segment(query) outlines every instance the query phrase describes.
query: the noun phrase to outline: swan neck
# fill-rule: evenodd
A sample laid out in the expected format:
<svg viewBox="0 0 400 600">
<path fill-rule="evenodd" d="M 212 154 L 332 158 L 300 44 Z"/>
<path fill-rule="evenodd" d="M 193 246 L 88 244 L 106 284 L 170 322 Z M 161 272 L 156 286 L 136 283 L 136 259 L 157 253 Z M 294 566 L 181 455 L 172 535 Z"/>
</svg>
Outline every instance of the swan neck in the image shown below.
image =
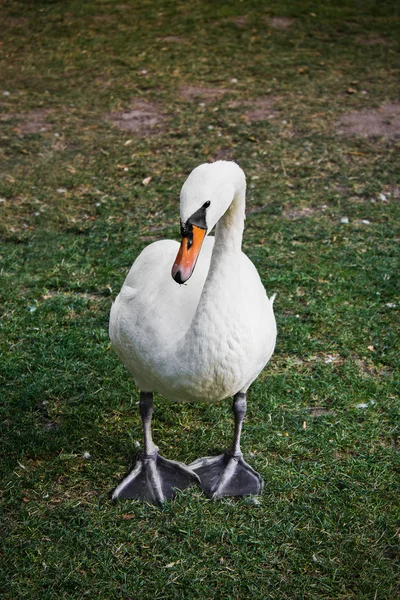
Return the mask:
<svg viewBox="0 0 400 600">
<path fill-rule="evenodd" d="M 246 185 L 244 177 L 235 188 L 232 201 L 226 212 L 219 220 L 216 227 L 214 246 L 208 273 L 196 311 L 182 348 L 191 347 L 198 360 L 213 361 L 213 357 L 219 346 L 215 340 L 230 338 L 232 324 L 239 323 L 238 304 L 238 298 L 240 294 L 240 279 L 241 247 L 244 227 L 245 211 L 245 193 Z M 210 332 L 213 332 L 212 341 L 210 346 Z"/>
<path fill-rule="evenodd" d="M 215 244 L 212 263 L 216 254 L 223 250 L 225 255 L 236 255 L 236 253 L 241 251 L 242 240 L 243 236 L 245 215 L 245 189 L 241 188 L 236 192 L 231 204 L 225 213 L 217 223 L 215 233 Z"/>
</svg>

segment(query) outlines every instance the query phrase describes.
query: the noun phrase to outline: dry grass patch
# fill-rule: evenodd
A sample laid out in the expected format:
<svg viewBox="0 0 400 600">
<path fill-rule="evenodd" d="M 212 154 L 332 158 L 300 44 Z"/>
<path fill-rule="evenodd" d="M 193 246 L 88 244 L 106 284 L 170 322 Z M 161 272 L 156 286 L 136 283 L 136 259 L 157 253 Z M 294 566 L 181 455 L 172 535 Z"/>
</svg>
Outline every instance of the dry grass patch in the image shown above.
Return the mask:
<svg viewBox="0 0 400 600">
<path fill-rule="evenodd" d="M 42 299 L 46 300 L 54 298 L 64 298 L 73 299 L 78 297 L 87 300 L 91 300 L 98 301 L 104 299 L 105 295 L 101 293 L 89 293 L 77 291 L 70 292 L 72 291 L 56 290 L 50 290 L 42 295 Z"/>
<path fill-rule="evenodd" d="M 208 102 L 212 102 L 219 99 L 228 93 L 231 93 L 231 91 L 224 88 L 207 87 L 195 86 L 184 86 L 180 88 L 180 93 L 186 100 L 191 102 L 193 101 L 200 100 L 206 103 Z"/>
<path fill-rule="evenodd" d="M 321 407 L 310 407 L 307 409 L 311 417 L 318 417 L 328 415 L 335 415 L 334 411 Z"/>
<path fill-rule="evenodd" d="M 354 362 L 357 366 L 361 373 L 369 377 L 385 377 L 389 376 L 392 372 L 390 368 L 384 365 L 378 366 L 372 361 L 365 358 L 361 358 L 355 357 Z"/>
<path fill-rule="evenodd" d="M 347 137 L 355 136 L 370 137 L 385 137 L 397 140 L 400 136 L 400 103 L 388 103 L 377 109 L 364 109 L 348 113 L 343 116 L 337 124 L 337 132 Z"/>
</svg>

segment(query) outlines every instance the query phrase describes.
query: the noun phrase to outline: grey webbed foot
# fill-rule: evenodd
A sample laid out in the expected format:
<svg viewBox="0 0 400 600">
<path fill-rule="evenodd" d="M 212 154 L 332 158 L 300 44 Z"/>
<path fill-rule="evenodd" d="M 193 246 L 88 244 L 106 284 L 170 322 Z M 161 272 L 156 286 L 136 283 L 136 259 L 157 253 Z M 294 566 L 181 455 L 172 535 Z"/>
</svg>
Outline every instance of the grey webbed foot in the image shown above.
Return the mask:
<svg viewBox="0 0 400 600">
<path fill-rule="evenodd" d="M 179 462 L 167 460 L 156 452 L 150 455 L 140 455 L 134 468 L 122 481 L 115 489 L 112 495 L 112 499 L 122 498 L 137 499 L 159 505 L 174 496 L 177 490 L 183 490 L 195 483 L 200 483 L 198 475 L 193 472 L 189 467 Z"/>
<path fill-rule="evenodd" d="M 200 485 L 202 489 L 210 498 L 214 499 L 224 496 L 231 496 L 258 495 L 262 493 L 263 487 L 263 481 L 260 475 L 249 465 L 244 460 L 241 454 L 234 455 L 228 451 L 223 454 L 215 457 L 209 457 L 201 458 L 188 465 L 200 478 Z"/>
</svg>

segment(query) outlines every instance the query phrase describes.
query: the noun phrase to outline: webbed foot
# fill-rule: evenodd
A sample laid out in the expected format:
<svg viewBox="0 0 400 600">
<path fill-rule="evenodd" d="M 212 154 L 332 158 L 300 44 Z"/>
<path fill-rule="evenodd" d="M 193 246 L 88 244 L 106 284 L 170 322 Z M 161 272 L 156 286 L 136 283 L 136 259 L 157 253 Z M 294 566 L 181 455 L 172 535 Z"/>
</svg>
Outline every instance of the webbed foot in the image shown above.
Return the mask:
<svg viewBox="0 0 400 600">
<path fill-rule="evenodd" d="M 150 502 L 159 505 L 174 496 L 177 490 L 181 490 L 185 489 L 194 483 L 200 483 L 199 477 L 190 468 L 183 464 L 176 461 L 171 461 L 164 458 L 156 452 L 149 455 L 144 454 L 140 455 L 133 470 L 129 473 L 115 489 L 112 495 L 113 500 L 120 498 L 137 499 Z"/>
<path fill-rule="evenodd" d="M 214 499 L 224 496 L 231 496 L 258 495 L 262 493 L 263 487 L 263 481 L 260 475 L 248 464 L 244 460 L 241 454 L 234 455 L 228 451 L 223 454 L 215 457 L 207 457 L 198 459 L 189 465 L 189 468 L 195 472 L 200 478 L 200 485 L 202 489 L 210 498 Z"/>
</svg>

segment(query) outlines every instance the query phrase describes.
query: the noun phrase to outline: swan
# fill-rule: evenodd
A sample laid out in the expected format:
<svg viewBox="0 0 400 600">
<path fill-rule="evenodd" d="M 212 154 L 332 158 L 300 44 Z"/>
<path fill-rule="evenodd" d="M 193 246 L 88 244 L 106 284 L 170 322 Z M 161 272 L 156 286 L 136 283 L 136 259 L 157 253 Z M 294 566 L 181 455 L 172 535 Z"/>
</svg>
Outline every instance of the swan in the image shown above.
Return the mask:
<svg viewBox="0 0 400 600">
<path fill-rule="evenodd" d="M 109 331 L 111 342 L 121 360 L 132 375 L 140 392 L 139 406 L 144 432 L 144 450 L 133 469 L 114 490 L 112 498 L 135 498 L 159 504 L 172 497 L 175 492 L 197 482 L 210 498 L 262 493 L 263 483 L 261 476 L 244 461 L 240 446 L 242 425 L 246 411 L 246 392 L 272 356 L 276 339 L 276 326 L 273 308 L 274 297 L 269 299 L 254 265 L 241 249 L 244 226 L 246 181 L 244 172 L 235 162 L 218 161 L 200 165 L 192 171 L 182 187 L 180 198 L 181 244 L 172 240 L 161 240 L 148 245 L 135 260 L 111 309 Z M 154 391 L 175 402 L 214 402 L 233 397 L 234 434 L 232 447 L 220 456 L 200 458 L 188 466 L 162 457 L 152 439 L 151 425 Z M 208 235 L 216 224 L 215 237 Z"/>
</svg>

